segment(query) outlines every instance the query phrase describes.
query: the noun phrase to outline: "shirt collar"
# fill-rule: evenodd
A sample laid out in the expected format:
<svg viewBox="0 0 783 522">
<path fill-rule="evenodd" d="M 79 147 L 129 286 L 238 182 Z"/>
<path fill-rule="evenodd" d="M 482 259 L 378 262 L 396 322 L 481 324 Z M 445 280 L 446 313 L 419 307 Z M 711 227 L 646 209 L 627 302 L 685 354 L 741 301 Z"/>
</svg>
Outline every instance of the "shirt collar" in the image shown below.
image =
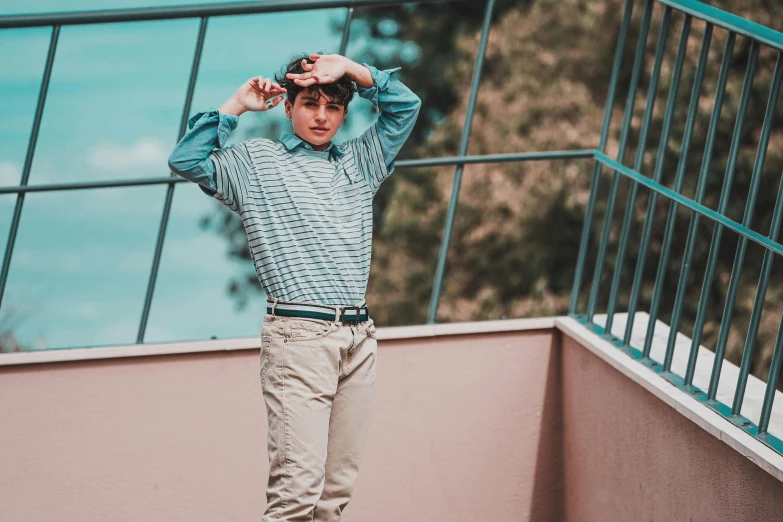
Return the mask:
<svg viewBox="0 0 783 522">
<path fill-rule="evenodd" d="M 280 139 L 281 142 L 289 152 L 293 152 L 296 148 L 302 147 L 312 151 L 312 147 L 299 137 L 289 132 L 282 132 Z M 328 152 L 334 157 L 338 158 L 344 155 L 344 151 L 333 143 L 330 143 L 328 147 L 322 152 Z"/>
</svg>

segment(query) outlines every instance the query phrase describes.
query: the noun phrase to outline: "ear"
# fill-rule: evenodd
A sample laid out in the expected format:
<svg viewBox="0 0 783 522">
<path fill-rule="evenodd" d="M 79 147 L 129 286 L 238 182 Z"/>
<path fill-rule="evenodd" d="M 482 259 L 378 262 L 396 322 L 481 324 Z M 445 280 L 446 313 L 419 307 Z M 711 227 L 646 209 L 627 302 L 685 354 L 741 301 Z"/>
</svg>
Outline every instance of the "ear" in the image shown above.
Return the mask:
<svg viewBox="0 0 783 522">
<path fill-rule="evenodd" d="M 343 122 L 345 121 L 345 117 L 346 118 L 349 111 L 350 110 L 346 107 L 344 110 L 343 118 Z"/>
<path fill-rule="evenodd" d="M 284 105 L 286 117 L 290 119 L 292 118 L 292 109 L 293 107 L 291 103 L 288 99 L 285 99 Z"/>
</svg>

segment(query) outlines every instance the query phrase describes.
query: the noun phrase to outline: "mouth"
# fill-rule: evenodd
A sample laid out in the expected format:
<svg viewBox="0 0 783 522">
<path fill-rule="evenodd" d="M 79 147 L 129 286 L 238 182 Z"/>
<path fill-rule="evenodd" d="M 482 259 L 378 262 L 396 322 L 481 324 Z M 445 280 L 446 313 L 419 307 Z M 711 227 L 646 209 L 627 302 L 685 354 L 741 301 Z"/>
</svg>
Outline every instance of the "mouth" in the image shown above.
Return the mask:
<svg viewBox="0 0 783 522">
<path fill-rule="evenodd" d="M 318 134 L 324 134 L 328 132 L 328 129 L 323 127 L 311 127 L 310 129 L 313 133 Z"/>
</svg>

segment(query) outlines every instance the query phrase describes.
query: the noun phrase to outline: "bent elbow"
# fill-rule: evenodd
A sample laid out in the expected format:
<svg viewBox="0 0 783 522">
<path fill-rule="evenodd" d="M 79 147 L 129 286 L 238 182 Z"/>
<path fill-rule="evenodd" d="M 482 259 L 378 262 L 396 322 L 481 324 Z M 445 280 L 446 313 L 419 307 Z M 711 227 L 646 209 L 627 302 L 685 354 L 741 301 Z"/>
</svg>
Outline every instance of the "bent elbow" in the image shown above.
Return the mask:
<svg viewBox="0 0 783 522">
<path fill-rule="evenodd" d="M 179 150 L 176 148 L 172 152 L 168 159 L 168 165 L 171 172 L 181 176 L 185 175 L 197 165 L 199 162 L 191 158 L 182 157 Z"/>
</svg>

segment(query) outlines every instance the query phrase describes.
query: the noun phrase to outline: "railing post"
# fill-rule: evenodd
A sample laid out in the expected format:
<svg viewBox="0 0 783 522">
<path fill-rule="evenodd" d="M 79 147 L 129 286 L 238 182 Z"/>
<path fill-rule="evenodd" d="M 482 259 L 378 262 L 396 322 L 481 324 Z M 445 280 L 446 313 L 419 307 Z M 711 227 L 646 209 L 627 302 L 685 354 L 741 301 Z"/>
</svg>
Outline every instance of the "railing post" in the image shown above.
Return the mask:
<svg viewBox="0 0 783 522">
<path fill-rule="evenodd" d="M 143 343 L 160 262 L 162 254 L 162 250 L 171 209 L 175 185 L 173 182 L 168 184 L 167 191 L 152 263 L 151 271 L 141 317 L 136 343 L 139 344 Z M 201 17 L 198 36 L 185 100 L 178 135 L 178 140 L 182 138 L 187 130 L 187 124 L 200 63 L 208 21 L 208 17 Z M 175 174 L 169 173 L 172 179 L 176 178 Z"/>
<path fill-rule="evenodd" d="M 436 320 L 449 245 L 458 202 L 464 165 L 463 163 L 457 165 L 455 172 L 450 200 L 447 212 L 443 236 L 436 269 L 428 314 L 428 324 L 434 324 Z M 471 128 L 484 59 L 491 23 L 495 0 L 488 0 L 486 6 L 479 44 L 474 66 L 465 119 L 458 151 L 458 156 L 462 157 L 466 155 L 469 142 Z"/>
</svg>

